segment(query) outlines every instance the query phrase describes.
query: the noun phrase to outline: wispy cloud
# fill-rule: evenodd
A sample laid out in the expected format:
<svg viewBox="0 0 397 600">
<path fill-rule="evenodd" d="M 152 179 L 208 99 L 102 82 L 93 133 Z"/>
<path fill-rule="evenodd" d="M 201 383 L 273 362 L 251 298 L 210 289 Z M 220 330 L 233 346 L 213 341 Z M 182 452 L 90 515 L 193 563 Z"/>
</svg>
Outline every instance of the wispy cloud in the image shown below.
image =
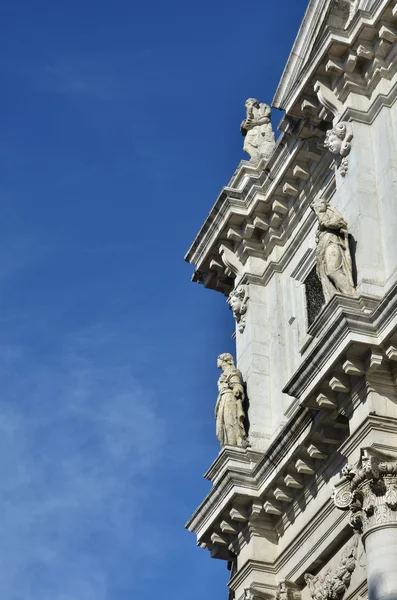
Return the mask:
<svg viewBox="0 0 397 600">
<path fill-rule="evenodd" d="M 7 368 L 10 376 L 4 376 L 0 412 L 0 595 L 11 600 L 111 600 L 113 586 L 135 559 L 134 548 L 139 547 L 139 556 L 151 549 L 141 546 L 139 541 L 151 524 L 145 524 L 142 509 L 153 482 L 153 470 L 159 458 L 164 441 L 163 425 L 156 410 L 156 399 L 151 392 L 136 381 L 132 368 L 117 362 L 106 354 L 106 333 L 102 328 L 77 336 L 71 336 L 61 351 L 45 364 L 32 360 L 19 349 L 10 353 Z"/>
</svg>

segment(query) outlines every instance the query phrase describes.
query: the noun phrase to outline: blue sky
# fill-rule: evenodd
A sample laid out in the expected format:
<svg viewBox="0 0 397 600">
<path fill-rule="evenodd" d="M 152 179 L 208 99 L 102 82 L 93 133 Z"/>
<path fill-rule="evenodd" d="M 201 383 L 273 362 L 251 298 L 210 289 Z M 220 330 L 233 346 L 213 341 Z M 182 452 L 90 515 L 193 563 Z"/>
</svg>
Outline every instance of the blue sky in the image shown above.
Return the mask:
<svg viewBox="0 0 397 600">
<path fill-rule="evenodd" d="M 252 95 L 270 103 L 307 4 L 305 0 L 271 3 L 264 0 L 138 1 L 16 0 L 2 3 L 0 25 L 1 120 L 0 159 L 0 597 L 9 600 L 119 600 L 169 598 L 173 600 L 226 598 L 227 569 L 195 545 L 195 537 L 184 529 L 184 524 L 210 487 L 201 477 L 219 452 L 212 412 L 216 398 L 216 354 L 233 350 L 233 320 L 223 297 L 190 282 L 192 269 L 182 258 L 220 191 L 244 156 L 239 125 L 244 116 L 244 100 Z M 274 110 L 275 125 L 281 115 Z"/>
</svg>

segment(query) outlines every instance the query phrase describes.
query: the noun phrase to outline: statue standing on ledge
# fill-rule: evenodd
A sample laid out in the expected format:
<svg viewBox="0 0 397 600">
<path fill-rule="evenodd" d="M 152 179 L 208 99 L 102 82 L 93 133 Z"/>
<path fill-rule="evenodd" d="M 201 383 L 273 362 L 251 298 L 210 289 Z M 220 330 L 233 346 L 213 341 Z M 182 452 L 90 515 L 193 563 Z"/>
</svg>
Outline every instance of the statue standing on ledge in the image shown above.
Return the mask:
<svg viewBox="0 0 397 600">
<path fill-rule="evenodd" d="M 241 124 L 241 134 L 245 137 L 243 149 L 249 154 L 253 162 L 259 162 L 260 158 L 268 159 L 275 146 L 275 139 L 270 120 L 271 110 L 267 104 L 261 103 L 255 98 L 248 98 L 245 104 L 246 112 L 246 118 Z"/>
<path fill-rule="evenodd" d="M 331 207 L 325 199 L 320 198 L 313 202 L 312 207 L 315 213 L 319 223 L 316 239 L 317 243 L 317 273 L 322 285 L 325 301 L 328 302 L 335 293 L 339 293 L 349 296 L 354 296 L 355 292 L 352 274 L 352 263 L 348 241 L 348 236 L 347 223 L 336 209 Z"/>
<path fill-rule="evenodd" d="M 228 353 L 224 353 L 219 356 L 217 360 L 217 366 L 223 371 L 218 380 L 218 390 L 219 392 L 215 409 L 216 427 L 216 434 L 222 447 L 226 445 L 235 446 L 246 448 L 248 444 L 247 436 L 244 425 L 245 414 L 242 405 L 244 398 L 244 390 L 240 371 L 236 367 L 232 355 Z"/>
</svg>

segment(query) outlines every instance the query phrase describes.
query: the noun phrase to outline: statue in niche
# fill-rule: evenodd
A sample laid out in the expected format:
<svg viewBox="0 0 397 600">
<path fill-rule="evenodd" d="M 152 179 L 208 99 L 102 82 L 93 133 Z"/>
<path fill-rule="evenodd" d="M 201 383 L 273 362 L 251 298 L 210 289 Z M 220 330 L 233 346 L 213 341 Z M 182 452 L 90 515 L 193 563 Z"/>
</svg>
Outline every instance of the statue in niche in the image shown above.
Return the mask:
<svg viewBox="0 0 397 600">
<path fill-rule="evenodd" d="M 351 143 L 353 136 L 351 124 L 347 122 L 341 122 L 327 132 L 324 142 L 324 147 L 328 148 L 331 153 L 342 157 L 339 169 L 342 175 L 345 176 L 348 171 L 348 159 L 347 157 L 351 149 Z"/>
<path fill-rule="evenodd" d="M 232 311 L 237 324 L 238 329 L 240 333 L 244 332 L 246 324 L 245 317 L 247 310 L 249 297 L 246 285 L 240 285 L 234 290 L 230 294 L 227 301 Z"/>
<path fill-rule="evenodd" d="M 313 202 L 312 207 L 318 220 L 319 225 L 316 237 L 317 247 L 317 274 L 321 282 L 325 301 L 328 302 L 335 293 L 339 293 L 349 296 L 354 296 L 355 292 L 352 274 L 352 263 L 348 241 L 348 236 L 347 223 L 336 209 L 330 206 L 328 202 L 324 199 L 320 198 Z"/>
<path fill-rule="evenodd" d="M 271 115 L 271 109 L 267 104 L 261 103 L 255 98 L 248 98 L 245 104 L 246 112 L 246 118 L 241 124 L 241 134 L 245 137 L 243 149 L 249 154 L 253 162 L 259 162 L 262 158 L 267 160 L 275 147 L 275 140 L 270 119 Z"/>
<path fill-rule="evenodd" d="M 216 427 L 216 435 L 222 447 L 227 445 L 245 448 L 248 446 L 247 436 L 244 425 L 245 414 L 242 405 L 245 395 L 240 371 L 236 367 L 232 355 L 227 353 L 218 356 L 217 365 L 222 371 L 218 381 L 218 396 L 215 409 Z"/>
</svg>

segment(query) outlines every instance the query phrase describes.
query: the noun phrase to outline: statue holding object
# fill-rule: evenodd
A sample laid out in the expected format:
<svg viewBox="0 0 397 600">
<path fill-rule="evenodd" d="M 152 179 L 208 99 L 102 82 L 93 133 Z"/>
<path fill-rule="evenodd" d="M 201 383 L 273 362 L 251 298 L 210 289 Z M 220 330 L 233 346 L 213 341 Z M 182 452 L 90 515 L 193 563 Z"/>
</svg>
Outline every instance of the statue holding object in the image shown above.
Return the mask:
<svg viewBox="0 0 397 600">
<path fill-rule="evenodd" d="M 259 162 L 262 158 L 266 160 L 269 158 L 275 146 L 275 140 L 270 119 L 271 115 L 271 108 L 267 104 L 261 103 L 256 98 L 248 98 L 245 104 L 246 112 L 246 118 L 241 124 L 241 134 L 245 137 L 243 149 L 249 154 L 253 162 Z"/>
</svg>

